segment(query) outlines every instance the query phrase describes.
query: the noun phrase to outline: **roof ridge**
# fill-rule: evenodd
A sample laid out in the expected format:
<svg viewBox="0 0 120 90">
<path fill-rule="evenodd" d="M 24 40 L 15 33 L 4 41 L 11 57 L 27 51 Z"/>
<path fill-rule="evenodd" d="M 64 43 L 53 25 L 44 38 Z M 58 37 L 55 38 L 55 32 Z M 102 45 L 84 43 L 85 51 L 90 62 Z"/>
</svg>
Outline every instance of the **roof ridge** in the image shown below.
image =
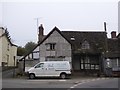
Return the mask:
<svg viewBox="0 0 120 90">
<path fill-rule="evenodd" d="M 63 32 L 106 32 L 104 31 L 60 31 Z"/>
</svg>

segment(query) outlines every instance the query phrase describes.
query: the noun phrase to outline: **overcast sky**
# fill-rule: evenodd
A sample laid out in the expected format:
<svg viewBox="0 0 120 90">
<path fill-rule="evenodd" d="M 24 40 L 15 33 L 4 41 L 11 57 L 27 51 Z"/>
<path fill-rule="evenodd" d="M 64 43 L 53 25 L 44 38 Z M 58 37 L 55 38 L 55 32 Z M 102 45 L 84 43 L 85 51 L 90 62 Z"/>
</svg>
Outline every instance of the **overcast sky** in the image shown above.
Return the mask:
<svg viewBox="0 0 120 90">
<path fill-rule="evenodd" d="M 103 24 L 103 22 L 107 22 L 107 25 L 108 37 L 110 37 L 110 32 L 114 30 L 114 31 L 118 31 L 118 0 L 65 0 L 38 0 L 40 1 L 34 0 L 23 0 L 25 1 L 19 0 L 2 0 L 2 2 L 0 4 L 0 25 L 6 27 L 7 27 L 13 42 L 14 43 L 19 46 L 23 46 L 29 41 L 37 42 L 37 22 L 36 18 L 38 18 L 39 24 L 43 24 L 45 30 L 45 34 L 47 34 L 56 26 L 61 30 L 72 30 L 77 31 L 75 30 L 84 31 L 104 31 Z"/>
</svg>

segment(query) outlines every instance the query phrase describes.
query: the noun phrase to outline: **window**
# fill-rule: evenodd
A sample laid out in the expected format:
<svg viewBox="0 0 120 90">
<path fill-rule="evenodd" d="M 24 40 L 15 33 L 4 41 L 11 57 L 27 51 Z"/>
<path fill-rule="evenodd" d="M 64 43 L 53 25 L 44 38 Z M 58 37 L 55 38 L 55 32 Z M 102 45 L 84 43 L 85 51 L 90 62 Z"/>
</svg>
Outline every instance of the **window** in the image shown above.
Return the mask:
<svg viewBox="0 0 120 90">
<path fill-rule="evenodd" d="M 2 67 L 6 66 L 7 64 L 7 62 L 2 62 Z"/>
<path fill-rule="evenodd" d="M 81 69 L 90 69 L 90 59 L 87 57 L 83 58 L 81 60 Z"/>
<path fill-rule="evenodd" d="M 61 57 L 49 56 L 47 58 L 46 56 L 46 61 L 64 61 L 65 60 L 65 56 Z"/>
<path fill-rule="evenodd" d="M 71 41 L 75 41 L 75 37 L 73 36 L 69 39 L 71 39 Z"/>
<path fill-rule="evenodd" d="M 80 48 L 85 49 L 90 49 L 90 45 L 89 45 L 88 41 L 85 40 L 82 44 L 82 47 Z"/>
<path fill-rule="evenodd" d="M 46 46 L 46 50 L 55 50 L 55 45 L 57 44 L 53 43 L 47 43 Z"/>
<path fill-rule="evenodd" d="M 37 65 L 36 64 L 35 68 L 42 68 L 44 65 L 44 63 L 41 63 Z"/>
<path fill-rule="evenodd" d="M 8 52 L 10 48 L 9 44 L 8 43 L 7 48 Z"/>
<path fill-rule="evenodd" d="M 120 59 L 118 59 L 118 67 L 120 67 Z"/>
<path fill-rule="evenodd" d="M 115 67 L 119 67 L 120 65 L 120 61 L 117 59 L 111 59 L 110 58 L 113 69 Z"/>
<path fill-rule="evenodd" d="M 114 71 L 118 71 L 120 66 L 120 60 L 117 58 L 113 58 L 115 59 L 110 59 L 111 63 L 112 70 Z"/>
<path fill-rule="evenodd" d="M 9 55 L 7 55 L 7 65 L 8 67 L 9 59 Z"/>
<path fill-rule="evenodd" d="M 85 69 L 90 69 L 90 64 L 85 64 Z"/>
<path fill-rule="evenodd" d="M 83 70 L 91 69 L 98 70 L 99 68 L 99 60 L 93 59 L 95 58 L 88 57 L 85 57 L 81 58 L 81 63 L 80 61 L 81 65 L 80 68 Z"/>
<path fill-rule="evenodd" d="M 39 51 L 35 51 L 37 52 L 33 52 L 33 58 L 34 60 L 38 60 L 39 58 Z"/>
</svg>

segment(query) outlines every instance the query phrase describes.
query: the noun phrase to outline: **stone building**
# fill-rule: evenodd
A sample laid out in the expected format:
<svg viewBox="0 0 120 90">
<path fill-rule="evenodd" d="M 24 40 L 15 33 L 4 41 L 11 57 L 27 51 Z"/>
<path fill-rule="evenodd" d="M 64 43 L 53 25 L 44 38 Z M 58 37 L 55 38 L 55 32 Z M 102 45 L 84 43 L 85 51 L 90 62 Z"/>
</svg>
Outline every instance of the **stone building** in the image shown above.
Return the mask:
<svg viewBox="0 0 120 90">
<path fill-rule="evenodd" d="M 119 56 L 118 50 L 120 42 L 118 42 L 118 39 L 115 32 L 111 32 L 112 38 L 107 38 L 107 34 L 106 31 L 100 31 L 102 32 L 94 31 L 60 31 L 57 27 L 53 28 L 53 29 L 49 34 L 45 36 L 44 33 L 44 29 L 42 25 L 39 27 L 39 31 L 40 33 L 38 45 L 29 53 L 20 60 L 23 61 L 24 65 L 22 66 L 27 67 L 29 67 L 35 65 L 35 63 L 37 63 L 43 61 L 50 61 L 63 60 L 67 60 L 71 63 L 72 69 L 72 71 L 84 73 L 105 73 L 107 65 L 107 60 L 110 59 L 110 62 L 115 63 L 117 59 L 117 63 L 118 62 Z M 114 71 L 114 67 L 113 65 L 113 69 Z M 114 47 L 111 46 L 114 45 Z M 24 67 L 23 69 L 25 69 Z M 112 44 L 113 43 L 115 44 Z"/>
<path fill-rule="evenodd" d="M 14 66 L 16 66 L 17 62 L 16 60 L 17 52 L 17 46 L 11 42 L 10 35 L 9 37 L 7 29 L 5 29 L 1 27 L 0 28 L 0 66 L 4 67 L 5 66 L 11 66 L 9 67 Z"/>
<path fill-rule="evenodd" d="M 34 49 L 34 50 L 22 58 L 26 67 L 30 67 L 35 62 L 45 61 L 62 60 L 67 60 L 71 63 L 72 69 L 72 70 L 77 71 L 99 71 L 101 63 L 102 53 L 105 52 L 105 41 L 107 37 L 106 36 L 106 32 L 89 32 L 71 31 L 60 31 L 56 26 L 48 35 L 44 36 L 44 29 L 41 24 L 41 26 L 39 28 L 40 32 L 42 32 L 41 36 L 39 37 L 43 36 L 42 39 L 38 39 L 41 40 L 38 44 Z"/>
</svg>

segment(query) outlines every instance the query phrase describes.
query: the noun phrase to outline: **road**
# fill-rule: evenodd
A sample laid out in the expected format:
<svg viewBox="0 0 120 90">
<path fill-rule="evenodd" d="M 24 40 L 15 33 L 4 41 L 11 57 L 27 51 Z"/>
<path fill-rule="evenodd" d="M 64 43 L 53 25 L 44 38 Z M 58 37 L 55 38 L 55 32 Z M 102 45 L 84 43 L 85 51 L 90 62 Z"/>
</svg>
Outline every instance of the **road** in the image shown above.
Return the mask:
<svg viewBox="0 0 120 90">
<path fill-rule="evenodd" d="M 119 82 L 118 78 L 97 78 L 99 79 L 94 79 L 83 82 L 77 83 L 79 84 L 74 85 L 71 87 L 69 88 L 118 88 L 118 82 Z"/>
<path fill-rule="evenodd" d="M 26 78 L 27 79 L 15 79 L 17 78 L 11 79 L 3 79 L 2 82 L 2 87 L 5 88 L 66 88 L 66 90 L 71 90 L 77 88 L 109 88 L 109 89 L 110 90 L 111 87 L 112 88 L 118 88 L 118 78 L 95 78 L 91 77 L 93 78 L 75 78 L 63 80 L 61 79 L 35 79 L 31 80 Z M 111 89 L 112 90 L 114 89 Z"/>
</svg>

